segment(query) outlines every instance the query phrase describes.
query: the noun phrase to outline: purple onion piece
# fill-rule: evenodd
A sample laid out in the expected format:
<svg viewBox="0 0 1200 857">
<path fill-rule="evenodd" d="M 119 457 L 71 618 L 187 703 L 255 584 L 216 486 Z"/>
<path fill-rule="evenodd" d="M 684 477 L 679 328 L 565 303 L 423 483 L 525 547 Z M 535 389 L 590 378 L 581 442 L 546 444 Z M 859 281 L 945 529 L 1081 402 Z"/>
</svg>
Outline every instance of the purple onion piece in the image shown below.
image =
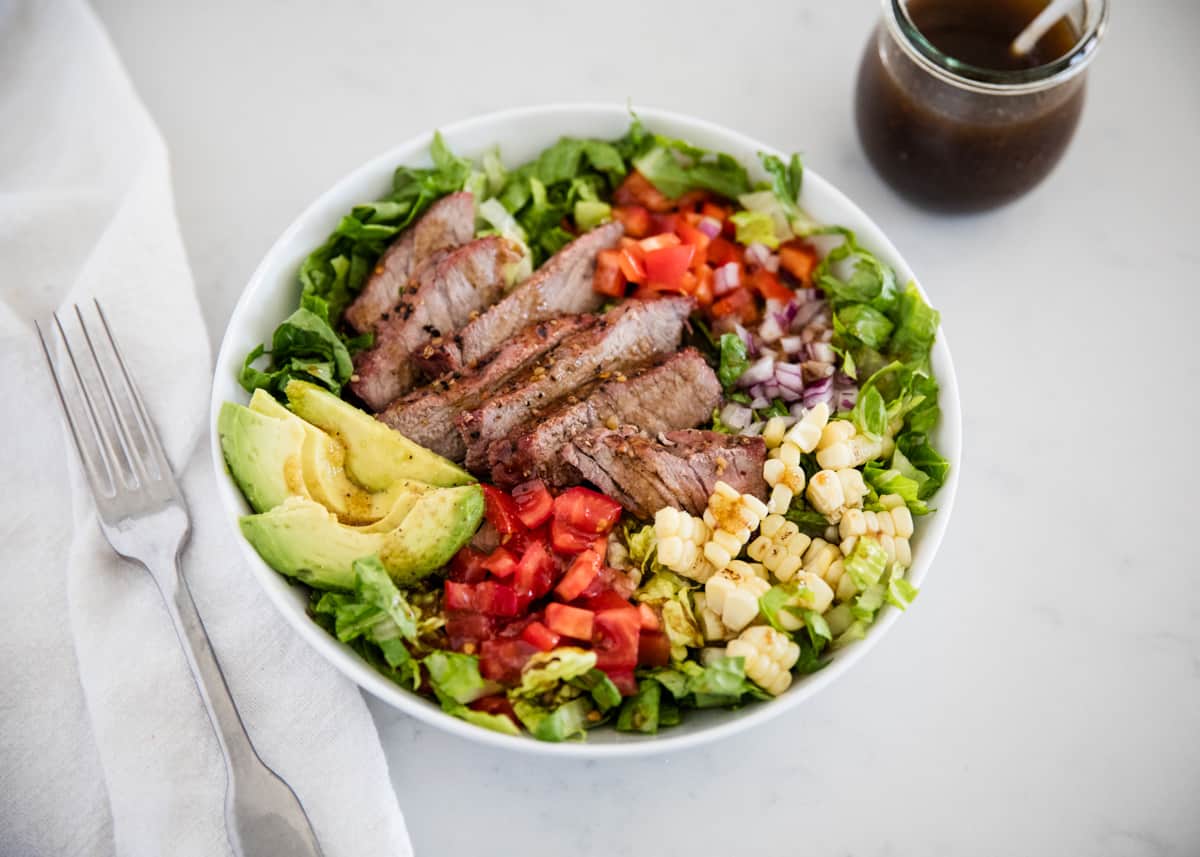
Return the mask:
<svg viewBox="0 0 1200 857">
<path fill-rule="evenodd" d="M 700 220 L 696 228 L 711 239 L 716 237 L 721 233 L 722 227 L 721 222 L 714 218 L 706 216 Z"/>
<path fill-rule="evenodd" d="M 806 408 L 810 408 L 821 402 L 829 403 L 832 399 L 833 395 L 833 386 L 831 377 L 826 377 L 807 386 L 803 395 L 803 401 Z"/>
<path fill-rule="evenodd" d="M 750 407 L 756 410 L 765 408 L 770 405 L 770 400 L 764 397 L 760 396 L 751 400 Z"/>
<path fill-rule="evenodd" d="M 738 380 L 739 386 L 750 387 L 767 381 L 773 377 L 775 360 L 772 356 L 765 356 L 758 360 L 745 370 Z"/>
<path fill-rule="evenodd" d="M 738 403 L 730 403 L 720 412 L 720 418 L 722 422 L 731 427 L 740 430 L 747 428 L 753 420 L 753 411 L 748 407 Z"/>
<path fill-rule="evenodd" d="M 780 342 L 780 346 L 785 354 L 792 356 L 798 355 L 805 349 L 805 345 L 801 337 L 793 335 L 781 338 Z"/>
<path fill-rule="evenodd" d="M 759 327 L 758 336 L 765 342 L 777 342 L 783 335 L 785 325 L 781 325 L 777 314 L 768 314 Z"/>
</svg>

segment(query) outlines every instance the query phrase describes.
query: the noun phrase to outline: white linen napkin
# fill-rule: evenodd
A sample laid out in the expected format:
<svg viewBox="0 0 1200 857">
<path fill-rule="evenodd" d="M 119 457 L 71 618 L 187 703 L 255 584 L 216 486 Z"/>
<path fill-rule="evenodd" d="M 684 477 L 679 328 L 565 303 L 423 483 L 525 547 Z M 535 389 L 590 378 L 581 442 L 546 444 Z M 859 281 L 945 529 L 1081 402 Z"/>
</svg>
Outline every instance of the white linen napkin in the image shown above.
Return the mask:
<svg viewBox="0 0 1200 857">
<path fill-rule="evenodd" d="M 0 4 L 0 399 L 3 426 L 0 465 L 5 471 L 0 507 L 4 610 L 0 631 L 0 852 L 6 855 L 197 857 L 229 854 L 222 813 L 225 778 L 217 746 L 159 595 L 148 573 L 115 557 L 101 536 L 37 346 L 32 321 L 100 297 L 182 482 L 194 524 L 183 567 L 254 744 L 266 762 L 292 785 L 308 812 L 327 857 L 412 854 L 373 722 L 357 689 L 304 645 L 282 620 L 243 567 L 220 509 L 205 447 L 211 356 L 173 210 L 166 150 L 92 12 L 76 0 Z"/>
</svg>

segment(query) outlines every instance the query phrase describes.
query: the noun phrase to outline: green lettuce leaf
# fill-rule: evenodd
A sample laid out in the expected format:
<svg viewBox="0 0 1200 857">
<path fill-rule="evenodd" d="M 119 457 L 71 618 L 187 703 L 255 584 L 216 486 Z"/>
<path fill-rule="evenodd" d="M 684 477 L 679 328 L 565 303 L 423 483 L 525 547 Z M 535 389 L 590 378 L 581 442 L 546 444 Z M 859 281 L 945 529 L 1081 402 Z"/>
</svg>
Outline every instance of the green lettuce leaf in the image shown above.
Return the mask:
<svg viewBox="0 0 1200 857">
<path fill-rule="evenodd" d="M 829 525 L 828 521 L 823 515 L 808 507 L 801 495 L 796 495 L 785 514 L 785 518 L 795 524 L 801 532 L 811 537 L 823 536 Z"/>
<path fill-rule="evenodd" d="M 719 339 L 720 361 L 717 373 L 719 381 L 727 391 L 734 387 L 738 378 L 746 371 L 750 364 L 745 343 L 736 333 L 725 333 Z"/>
<path fill-rule="evenodd" d="M 532 735 L 540 741 L 559 742 L 575 737 L 582 737 L 591 722 L 588 717 L 594 710 L 587 698 L 579 697 L 550 710 L 524 699 L 518 699 L 513 705 L 515 713 Z"/>
<path fill-rule="evenodd" d="M 919 496 L 922 500 L 930 498 L 944 484 L 949 472 L 949 462 L 931 446 L 925 433 L 912 431 L 900 435 L 897 439 L 897 451 L 905 457 L 912 467 L 925 475 L 927 479 L 919 485 Z"/>
<path fill-rule="evenodd" d="M 664 630 L 671 644 L 671 657 L 678 662 L 687 657 L 687 649 L 703 647 L 704 640 L 692 606 L 690 593 L 696 584 L 656 565 L 655 571 L 633 595 L 638 601 L 659 607 L 662 614 Z"/>
<path fill-rule="evenodd" d="M 928 360 L 940 321 L 940 314 L 927 304 L 914 283 L 910 281 L 899 297 L 896 312 L 896 326 L 891 345 L 893 352 L 898 359 L 907 364 L 928 365 Z"/>
<path fill-rule="evenodd" d="M 844 573 L 849 575 L 856 588 L 861 592 L 878 583 L 882 577 L 887 563 L 887 554 L 876 539 L 869 537 L 861 537 L 856 542 L 854 548 L 844 561 Z"/>
<path fill-rule="evenodd" d="M 840 333 L 851 336 L 870 347 L 878 349 L 885 346 L 895 326 L 891 320 L 881 312 L 868 304 L 848 304 L 837 310 L 834 317 L 835 329 Z"/>
<path fill-rule="evenodd" d="M 880 496 L 887 494 L 899 494 L 914 515 L 927 515 L 930 510 L 926 503 L 920 499 L 920 483 L 894 467 L 885 467 L 872 461 L 863 467 L 864 481 Z"/>
<path fill-rule="evenodd" d="M 616 723 L 616 728 L 620 731 L 654 734 L 658 732 L 662 693 L 662 686 L 655 680 L 643 680 L 639 684 L 637 693 L 623 702 Z"/>
<path fill-rule="evenodd" d="M 248 393 L 262 387 L 281 399 L 288 380 L 297 379 L 313 382 L 338 394 L 353 372 L 353 365 L 348 349 L 326 321 L 309 309 L 299 308 L 275 329 L 272 340 L 269 369 L 258 370 L 253 365 L 266 351 L 259 345 L 246 356 L 238 381 Z"/>
<path fill-rule="evenodd" d="M 737 160 L 726 154 L 708 152 L 683 142 L 655 135 L 651 147 L 634 158 L 632 165 L 661 192 L 672 199 L 677 198 L 690 190 L 699 189 L 708 190 L 733 200 L 752 189 L 746 170 Z"/>
<path fill-rule="evenodd" d="M 522 671 L 520 686 L 510 691 L 510 700 L 522 697 L 538 697 L 555 691 L 560 684 L 585 675 L 594 669 L 597 657 L 595 652 L 587 651 L 573 647 L 560 647 L 548 652 L 534 654 Z"/>
<path fill-rule="evenodd" d="M 761 211 L 739 211 L 730 216 L 730 220 L 735 224 L 737 241 L 745 245 L 753 243 L 761 243 L 772 249 L 778 248 L 780 241 L 776 231 L 775 220 L 768 214 Z"/>
<path fill-rule="evenodd" d="M 803 179 L 803 167 L 799 154 L 793 154 L 787 164 L 774 155 L 759 153 L 760 160 L 765 171 L 772 177 L 771 189 L 790 218 L 802 216 L 798 201 L 801 192 Z"/>
<path fill-rule="evenodd" d="M 598 669 L 591 669 L 587 673 L 570 679 L 572 685 L 590 694 L 599 711 L 606 712 L 620 705 L 622 698 L 619 690 L 606 673 Z"/>
<path fill-rule="evenodd" d="M 439 650 L 431 653 L 424 658 L 422 662 L 428 674 L 430 683 L 436 695 L 444 704 L 448 701 L 464 705 L 489 693 L 489 686 L 480 674 L 478 657 L 456 652 Z"/>
</svg>

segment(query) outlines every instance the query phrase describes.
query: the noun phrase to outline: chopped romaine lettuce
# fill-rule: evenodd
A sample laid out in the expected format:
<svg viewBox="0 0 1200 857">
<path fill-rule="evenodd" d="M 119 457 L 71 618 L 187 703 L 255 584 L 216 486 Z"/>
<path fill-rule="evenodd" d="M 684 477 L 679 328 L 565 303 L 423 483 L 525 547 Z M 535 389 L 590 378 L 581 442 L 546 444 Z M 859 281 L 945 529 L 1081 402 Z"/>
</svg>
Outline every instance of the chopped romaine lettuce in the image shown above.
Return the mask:
<svg viewBox="0 0 1200 857">
<path fill-rule="evenodd" d="M 721 336 L 719 341 L 720 359 L 717 375 L 722 387 L 728 391 L 735 386 L 736 382 L 749 366 L 746 344 L 736 333 L 726 333 Z"/>
<path fill-rule="evenodd" d="M 596 664 L 596 653 L 573 647 L 560 647 L 551 651 L 533 655 L 522 671 L 520 686 L 510 691 L 510 698 L 541 696 L 555 691 L 560 684 L 582 676 L 593 670 Z"/>
<path fill-rule="evenodd" d="M 594 710 L 587 698 L 581 697 L 564 703 L 551 710 L 524 699 L 519 699 L 513 703 L 513 708 L 518 717 L 535 738 L 545 741 L 558 742 L 574 737 L 583 736 L 590 722 L 588 717 Z"/>
<path fill-rule="evenodd" d="M 760 243 L 772 249 L 779 247 L 780 240 L 777 235 L 775 222 L 769 213 L 758 211 L 739 211 L 731 216 L 730 220 L 735 224 L 737 241 L 746 245 L 754 243 Z"/>
<path fill-rule="evenodd" d="M 895 326 L 891 320 L 881 312 L 868 304 L 848 304 L 837 310 L 834 316 L 835 331 L 845 336 L 851 336 L 869 347 L 879 349 L 885 346 Z"/>
<path fill-rule="evenodd" d="M 261 345 L 252 350 L 245 359 L 239 378 L 241 384 L 248 393 L 263 387 L 281 399 L 288 381 L 295 379 L 306 380 L 320 385 L 338 394 L 353 372 L 353 365 L 349 351 L 325 319 L 303 307 L 298 309 L 275 329 L 272 340 L 270 368 L 265 371 L 254 368 L 253 364 L 266 352 Z"/>
<path fill-rule="evenodd" d="M 803 167 L 799 154 L 793 154 L 786 165 L 778 156 L 759 153 L 760 160 L 765 171 L 772 177 L 771 190 L 790 219 L 803 217 L 798 202 L 802 187 L 803 177 Z"/>
<path fill-rule="evenodd" d="M 851 553 L 844 559 L 844 573 L 849 575 L 851 580 L 860 592 L 879 582 L 887 565 L 887 554 L 876 539 L 869 537 L 863 537 L 858 539 Z"/>
<path fill-rule="evenodd" d="M 637 693 L 623 702 L 615 727 L 621 731 L 631 731 L 652 734 L 657 733 L 659 726 L 659 716 L 662 692 L 662 686 L 655 680 L 643 680 L 639 684 Z"/>
<path fill-rule="evenodd" d="M 465 704 L 489 693 L 489 686 L 480 674 L 478 657 L 456 652 L 439 650 L 432 652 L 421 661 L 428 673 L 430 682 L 438 699 L 447 699 L 460 704 Z"/>
<path fill-rule="evenodd" d="M 654 135 L 650 147 L 633 158 L 633 166 L 667 197 L 676 198 L 693 189 L 708 190 L 734 200 L 752 189 L 746 170 L 737 160 L 726 154 L 708 152 L 680 141 Z"/>
<path fill-rule="evenodd" d="M 605 202 L 582 199 L 575 202 L 573 211 L 575 223 L 578 228 L 585 231 L 590 230 L 612 219 L 611 206 Z"/>
<path fill-rule="evenodd" d="M 686 658 L 688 647 L 698 648 L 705 643 L 691 603 L 690 591 L 696 584 L 656 565 L 655 571 L 634 594 L 638 601 L 659 607 L 662 613 L 664 630 L 671 644 L 671 656 L 673 660 L 680 661 Z"/>
</svg>

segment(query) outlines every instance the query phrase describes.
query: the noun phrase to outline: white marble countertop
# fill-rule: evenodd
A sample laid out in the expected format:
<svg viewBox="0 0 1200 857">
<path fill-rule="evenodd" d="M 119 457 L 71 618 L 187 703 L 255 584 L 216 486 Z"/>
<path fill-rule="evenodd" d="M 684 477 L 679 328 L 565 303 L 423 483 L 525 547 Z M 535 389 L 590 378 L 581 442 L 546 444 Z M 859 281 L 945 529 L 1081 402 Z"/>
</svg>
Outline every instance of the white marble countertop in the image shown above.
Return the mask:
<svg viewBox="0 0 1200 857">
<path fill-rule="evenodd" d="M 1200 382 L 1197 142 L 1200 138 L 1200 6 L 1193 0 L 1117 4 L 1106 44 L 1092 72 L 1088 104 L 1076 141 L 1055 174 L 1029 197 L 993 214 L 948 219 L 921 213 L 898 199 L 872 174 L 856 142 L 850 109 L 857 58 L 878 11 L 874 0 L 737 4 L 564 3 L 240 2 L 100 2 L 99 12 L 170 145 L 183 232 L 214 342 L 258 258 L 304 204 L 363 159 L 424 129 L 500 107 L 560 100 L 627 100 L 703 116 L 791 150 L 861 203 L 901 248 L 943 314 L 963 390 L 967 453 L 954 523 L 919 601 L 882 646 L 837 684 L 798 710 L 735 740 L 684 755 L 602 764 L 533 759 L 479 748 L 373 705 L 418 854 L 552 855 L 845 854 L 1195 855 L 1200 852 L 1200 551 L 1193 540 Z"/>
</svg>

